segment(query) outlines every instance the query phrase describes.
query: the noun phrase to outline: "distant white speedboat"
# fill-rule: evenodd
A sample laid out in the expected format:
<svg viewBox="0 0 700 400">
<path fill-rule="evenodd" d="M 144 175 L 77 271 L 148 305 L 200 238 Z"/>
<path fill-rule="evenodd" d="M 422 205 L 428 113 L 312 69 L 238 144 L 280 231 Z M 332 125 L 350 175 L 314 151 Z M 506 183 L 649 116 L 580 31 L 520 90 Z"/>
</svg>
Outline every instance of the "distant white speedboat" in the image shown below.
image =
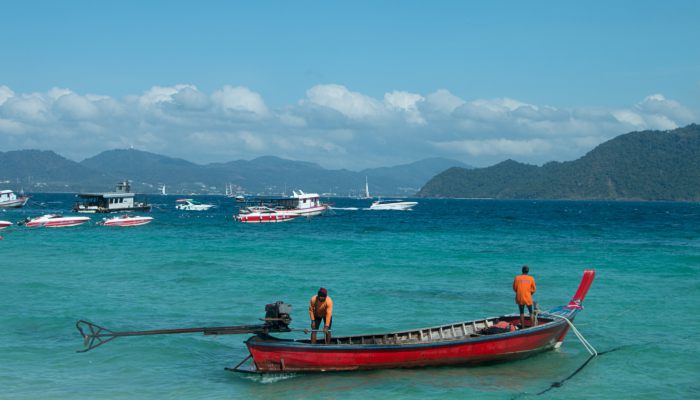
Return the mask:
<svg viewBox="0 0 700 400">
<path fill-rule="evenodd" d="M 69 216 L 65 217 L 61 215 L 53 214 L 47 214 L 42 216 L 34 218 L 29 218 L 22 224 L 28 227 L 45 227 L 49 228 L 68 227 L 81 225 L 91 220 L 89 217 L 77 216 Z"/>
<path fill-rule="evenodd" d="M 205 211 L 215 206 L 211 204 L 204 204 L 196 201 L 192 199 L 180 199 L 176 201 L 176 209 L 180 210 L 191 211 Z"/>
<path fill-rule="evenodd" d="M 124 215 L 111 218 L 106 218 L 98 224 L 105 226 L 116 226 L 120 227 L 135 226 L 139 226 L 144 225 L 150 223 L 153 219 L 153 217 L 146 217 L 138 216 Z"/>
<path fill-rule="evenodd" d="M 0 220 L 0 229 L 3 229 L 8 227 L 12 225 L 12 223 L 8 221 L 4 221 Z"/>
<path fill-rule="evenodd" d="M 399 210 L 401 211 L 410 210 L 419 203 L 418 202 L 399 200 L 378 200 L 373 202 L 369 209 L 372 210 Z"/>
</svg>

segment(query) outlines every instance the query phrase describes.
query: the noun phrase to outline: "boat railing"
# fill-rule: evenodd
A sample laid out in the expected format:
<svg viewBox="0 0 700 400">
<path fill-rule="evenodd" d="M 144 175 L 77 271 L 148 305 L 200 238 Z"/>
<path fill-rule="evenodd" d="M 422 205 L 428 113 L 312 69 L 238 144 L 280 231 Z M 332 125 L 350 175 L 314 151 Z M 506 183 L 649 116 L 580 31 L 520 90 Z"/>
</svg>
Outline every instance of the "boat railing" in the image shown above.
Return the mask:
<svg viewBox="0 0 700 400">
<path fill-rule="evenodd" d="M 468 321 L 445 325 L 385 334 L 372 335 L 337 337 L 332 337 L 332 344 L 358 345 L 388 345 L 409 344 L 444 341 L 469 338 L 477 338 L 483 336 L 482 331 L 493 326 L 502 321 L 515 322 L 518 316 L 504 316 L 500 317 L 494 317 L 481 320 Z M 543 325 L 553 320 L 544 318 L 539 325 Z"/>
</svg>

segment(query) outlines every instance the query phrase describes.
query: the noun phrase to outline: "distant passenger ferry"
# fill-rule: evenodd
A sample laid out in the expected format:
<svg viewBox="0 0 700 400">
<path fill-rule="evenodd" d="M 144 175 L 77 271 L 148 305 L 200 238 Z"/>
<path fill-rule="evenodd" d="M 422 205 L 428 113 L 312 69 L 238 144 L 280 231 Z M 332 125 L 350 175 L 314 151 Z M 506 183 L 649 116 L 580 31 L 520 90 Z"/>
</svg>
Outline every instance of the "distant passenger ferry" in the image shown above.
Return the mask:
<svg viewBox="0 0 700 400">
<path fill-rule="evenodd" d="M 115 192 L 101 193 L 84 193 L 76 195 L 80 200 L 74 206 L 73 211 L 84 213 L 103 213 L 133 211 L 150 211 L 152 205 L 140 202 L 135 202 L 135 193 L 131 193 L 128 181 L 124 181 L 117 184 Z"/>
<path fill-rule="evenodd" d="M 249 206 L 265 206 L 278 211 L 283 211 L 290 214 L 309 217 L 318 215 L 329 209 L 329 204 L 321 203 L 319 194 L 315 193 L 306 193 L 301 190 L 293 192 L 292 196 L 271 197 L 267 196 L 251 198 L 248 201 Z"/>
</svg>

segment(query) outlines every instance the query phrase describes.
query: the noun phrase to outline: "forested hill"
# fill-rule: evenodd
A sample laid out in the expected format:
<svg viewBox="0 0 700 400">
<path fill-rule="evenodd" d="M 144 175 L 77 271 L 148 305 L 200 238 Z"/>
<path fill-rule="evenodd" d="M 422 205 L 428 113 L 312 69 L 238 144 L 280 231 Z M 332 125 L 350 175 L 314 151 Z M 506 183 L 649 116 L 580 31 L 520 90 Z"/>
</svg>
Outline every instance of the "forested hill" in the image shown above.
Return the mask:
<svg viewBox="0 0 700 400">
<path fill-rule="evenodd" d="M 692 124 L 685 127 L 667 131 L 644 131 L 625 134 L 603 143 L 578 160 L 567 162 L 550 162 L 540 167 L 508 160 L 487 168 L 469 169 L 451 168 L 435 176 L 419 191 L 418 196 L 425 197 L 530 199 L 588 199 L 700 201 L 700 125 Z"/>
<path fill-rule="evenodd" d="M 220 163 L 198 164 L 185 160 L 133 149 L 117 149 L 106 151 L 79 162 L 67 159 L 51 151 L 25 150 L 0 152 L 0 189 L 25 190 L 31 192 L 72 192 L 93 191 L 102 192 L 112 190 L 117 182 L 128 178 L 132 183 L 132 189 L 140 193 L 156 193 L 164 184 L 169 194 L 223 194 L 228 186 L 245 193 L 280 193 L 298 189 L 310 192 L 333 192 L 339 195 L 358 194 L 364 191 L 366 178 L 372 195 L 413 195 L 434 175 L 452 166 L 469 167 L 460 161 L 438 158 L 430 158 L 407 164 L 358 171 L 326 169 L 314 163 L 284 159 L 270 156 Z"/>
</svg>

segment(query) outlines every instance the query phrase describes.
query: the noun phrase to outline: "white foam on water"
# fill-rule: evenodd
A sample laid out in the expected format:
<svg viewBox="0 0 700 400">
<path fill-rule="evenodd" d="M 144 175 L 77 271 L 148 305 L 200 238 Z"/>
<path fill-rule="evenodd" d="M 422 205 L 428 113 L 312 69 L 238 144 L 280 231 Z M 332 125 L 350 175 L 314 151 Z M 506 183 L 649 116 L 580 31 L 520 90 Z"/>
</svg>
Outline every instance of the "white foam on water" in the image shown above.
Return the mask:
<svg viewBox="0 0 700 400">
<path fill-rule="evenodd" d="M 246 379 L 263 384 L 271 384 L 282 381 L 294 378 L 298 376 L 298 374 L 290 373 L 276 373 L 272 374 L 245 374 L 241 376 Z"/>
</svg>

